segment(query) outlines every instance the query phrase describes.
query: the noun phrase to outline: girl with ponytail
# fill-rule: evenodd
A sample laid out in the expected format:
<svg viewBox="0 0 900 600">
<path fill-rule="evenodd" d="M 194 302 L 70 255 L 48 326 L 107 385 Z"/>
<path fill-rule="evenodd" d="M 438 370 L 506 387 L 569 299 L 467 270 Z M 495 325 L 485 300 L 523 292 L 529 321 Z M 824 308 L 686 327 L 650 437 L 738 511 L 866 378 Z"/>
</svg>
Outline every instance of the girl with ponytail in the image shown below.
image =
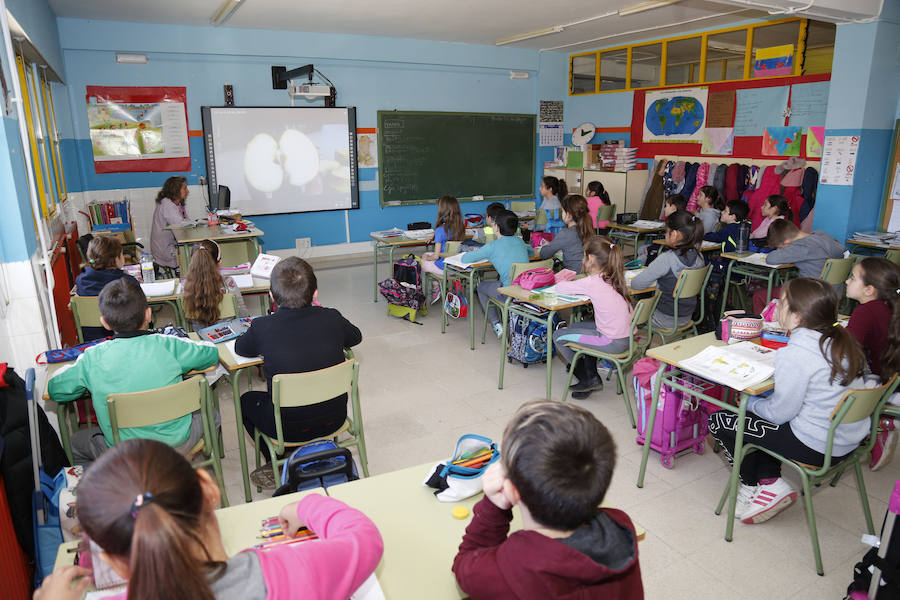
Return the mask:
<svg viewBox="0 0 900 600">
<path fill-rule="evenodd" d="M 621 247 L 605 236 L 592 236 L 585 242 L 583 265 L 587 277 L 571 281 L 557 283 L 556 288 L 561 293 L 575 293 L 589 296 L 594 309 L 594 322 L 579 322 L 557 330 L 552 337 L 558 353 L 568 364 L 576 353 L 565 344 L 572 341 L 612 354 L 628 351 L 632 310 L 624 274 L 624 262 Z M 574 368 L 578 381 L 570 387 L 575 399 L 587 398 L 593 390 L 602 389 L 602 381 L 597 372 L 597 358 L 583 355 Z"/>
<path fill-rule="evenodd" d="M 249 314 L 239 288 L 231 276 L 222 276 L 219 270 L 221 263 L 220 247 L 214 240 L 204 240 L 195 245 L 184 286 L 184 300 L 186 316 L 191 322 L 192 329 L 197 330 L 217 323 L 220 319 L 219 305 L 225 293 L 232 293 L 236 297 L 239 318 Z"/>
<path fill-rule="evenodd" d="M 561 209 L 561 199 L 568 195 L 568 189 L 565 181 L 552 176 L 544 176 L 539 190 L 542 201 L 538 208 L 547 212 L 548 220 L 554 216 L 551 212 Z"/>
<path fill-rule="evenodd" d="M 608 193 L 600 181 L 592 181 L 587 184 L 587 190 L 586 192 L 589 209 L 594 225 L 595 229 L 608 229 L 610 221 L 603 221 L 599 222 L 595 219 L 600 207 L 610 205 L 611 201 Z"/>
<path fill-rule="evenodd" d="M 283 507 L 278 519 L 288 536 L 295 536 L 301 524 L 308 526 L 320 539 L 272 547 L 264 552 L 252 549 L 228 557 L 223 546 L 220 530 L 214 511 L 220 500 L 219 488 L 205 469 L 196 470 L 170 446 L 147 439 L 132 439 L 114 445 L 95 462 L 78 485 L 77 514 L 85 533 L 103 549 L 102 558 L 122 577 L 128 579 L 127 600 L 244 598 L 250 600 L 269 597 L 348 598 L 374 570 L 382 555 L 383 543 L 375 525 L 365 515 L 335 500 L 314 493 Z"/>
<path fill-rule="evenodd" d="M 552 257 L 558 252 L 562 252 L 562 257 L 565 268 L 578 272 L 582 269 L 582 265 L 584 244 L 594 236 L 594 231 L 592 221 L 588 211 L 588 205 L 586 199 L 579 195 L 569 195 L 562 199 L 562 220 L 566 224 L 566 228 L 559 231 L 550 242 L 536 249 L 536 254 L 541 258 L 546 259 Z"/>
<path fill-rule="evenodd" d="M 838 296 L 833 286 L 818 279 L 800 278 L 788 281 L 783 287 L 778 312 L 778 320 L 790 333 L 790 341 L 775 356 L 774 390 L 770 396 L 754 396 L 748 400 L 745 427 L 745 441 L 770 449 L 789 459 L 812 465 L 823 465 L 830 415 L 848 388 L 864 386 L 865 357 L 859 345 L 850 333 L 837 322 Z M 781 475 L 781 463 L 767 454 L 754 451 L 743 460 L 740 471 L 741 485 L 738 494 L 737 518 L 749 525 L 770 519 L 797 499 L 797 493 Z M 871 421 L 866 420 L 842 424 L 834 430 L 832 464 L 837 463 L 856 448 L 869 433 Z M 730 460 L 734 448 L 737 423 L 734 413 L 719 411 L 709 416 L 709 431 L 722 446 Z"/>
</svg>

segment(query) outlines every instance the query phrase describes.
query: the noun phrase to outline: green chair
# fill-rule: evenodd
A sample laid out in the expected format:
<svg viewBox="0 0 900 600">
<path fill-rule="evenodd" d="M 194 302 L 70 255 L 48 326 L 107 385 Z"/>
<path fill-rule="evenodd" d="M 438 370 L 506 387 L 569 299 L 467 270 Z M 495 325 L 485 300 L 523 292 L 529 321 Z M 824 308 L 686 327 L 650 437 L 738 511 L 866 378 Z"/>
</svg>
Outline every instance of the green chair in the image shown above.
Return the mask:
<svg viewBox="0 0 900 600">
<path fill-rule="evenodd" d="M 84 343 L 82 327 L 104 327 L 100 321 L 99 296 L 71 296 L 69 306 L 72 311 L 79 343 Z"/>
<path fill-rule="evenodd" d="M 520 263 L 513 263 L 510 270 L 510 282 L 512 282 L 522 273 L 531 269 L 546 268 L 553 268 L 553 258 L 544 260 Z M 481 343 L 484 344 L 486 339 L 486 332 L 488 324 L 488 310 L 493 304 L 500 311 L 501 317 L 501 321 L 506 319 L 505 308 L 505 300 L 500 299 L 488 298 L 488 302 L 485 308 L 484 313 L 483 330 Z"/>
<path fill-rule="evenodd" d="M 652 314 L 649 324 L 648 337 L 648 346 L 654 335 L 659 335 L 662 345 L 683 337 L 689 331 L 696 337 L 697 333 L 696 324 L 703 321 L 705 309 L 705 289 L 710 276 L 711 264 L 701 268 L 684 270 L 680 273 L 672 294 L 674 299 L 674 319 L 675 325 L 669 329 L 662 329 L 654 326 L 652 322 Z M 691 320 L 681 326 L 677 325 L 679 318 L 679 300 L 688 299 L 699 296 L 700 313 L 697 321 Z M 658 299 L 653 309 L 654 314 L 658 307 Z"/>
<path fill-rule="evenodd" d="M 616 204 L 611 204 L 609 205 L 603 205 L 599 206 L 595 220 L 597 223 L 605 221 L 614 221 L 616 212 Z M 601 231 L 598 227 L 597 232 Z"/>
<path fill-rule="evenodd" d="M 216 426 L 210 399 L 210 392 L 206 377 L 201 373 L 178 383 L 161 388 L 139 392 L 110 394 L 107 398 L 107 405 L 114 443 L 120 442 L 120 429 L 147 426 L 167 422 L 200 411 L 203 424 L 203 438 L 191 451 L 190 455 L 201 450 L 208 459 L 193 465 L 199 467 L 212 466 L 221 494 L 221 501 L 223 508 L 228 505 L 216 435 L 213 430 Z"/>
<path fill-rule="evenodd" d="M 900 250 L 896 249 L 888 249 L 885 253 L 884 257 L 896 265 L 900 266 Z"/>
<path fill-rule="evenodd" d="M 447 291 L 444 287 L 444 282 L 443 277 L 435 274 L 423 271 L 423 291 L 426 297 L 426 303 L 424 307 L 423 314 L 427 314 L 427 308 L 431 300 L 431 282 L 436 282 L 440 288 L 442 300 L 446 298 Z M 450 256 L 459 253 L 460 241 L 449 241 L 444 244 L 443 254 Z"/>
<path fill-rule="evenodd" d="M 851 389 L 846 392 L 831 413 L 826 445 L 824 462 L 822 466 L 810 465 L 791 460 L 775 452 L 752 443 L 745 443 L 738 458 L 738 464 L 751 452 L 762 451 L 794 469 L 801 477 L 803 494 L 817 574 L 824 575 L 812 500 L 811 487 L 832 477 L 832 487 L 841 473 L 852 466 L 856 471 L 857 484 L 868 533 L 875 534 L 864 480 L 861 467 L 861 461 L 868 457 L 874 445 L 879 416 L 885 404 L 898 385 L 897 374 L 889 382 L 879 387 L 870 389 Z M 870 424 L 870 435 L 852 452 L 838 463 L 832 464 L 833 440 L 837 426 L 846 423 L 852 423 L 866 419 Z M 716 513 L 720 514 L 729 493 L 736 493 L 728 484 L 721 498 Z M 733 514 L 728 517 L 734 519 Z"/>
<path fill-rule="evenodd" d="M 614 363 L 617 375 L 617 393 L 622 394 L 632 426 L 636 427 L 632 406 L 628 392 L 628 387 L 625 377 L 625 372 L 637 358 L 641 356 L 649 340 L 649 336 L 645 341 L 636 340 L 636 332 L 647 325 L 653 307 L 658 300 L 658 293 L 652 297 L 641 299 L 634 307 L 631 322 L 628 351 L 617 354 L 611 354 L 578 343 L 566 342 L 565 345 L 574 350 L 575 354 L 572 358 L 568 376 L 562 398 L 562 402 L 566 401 L 577 361 L 583 355 L 593 356 L 598 359 L 604 359 Z"/>
<path fill-rule="evenodd" d="M 855 257 L 851 257 L 838 259 L 827 259 L 823 268 L 820 277 L 822 280 L 833 285 L 843 285 L 846 281 L 856 261 Z"/>
<path fill-rule="evenodd" d="M 253 430 L 256 455 L 256 468 L 261 466 L 261 443 L 265 443 L 269 451 L 275 481 L 281 481 L 281 467 L 287 460 L 286 454 L 288 449 L 304 445 L 313 441 L 332 438 L 342 447 L 357 446 L 363 475 L 368 477 L 367 455 L 358 389 L 359 362 L 353 358 L 349 358 L 340 364 L 311 372 L 274 375 L 272 383 L 272 395 L 274 411 L 276 438 L 272 438 L 257 429 Z M 313 405 L 327 401 L 344 393 L 349 393 L 352 413 L 333 433 L 314 439 L 297 442 L 285 439 L 281 417 L 281 407 L 287 408 Z M 351 436 L 350 440 L 339 441 L 336 437 L 345 432 Z"/>
<path fill-rule="evenodd" d="M 222 321 L 236 318 L 238 314 L 237 302 L 234 293 L 224 293 L 219 305 L 219 320 Z M 177 305 L 179 313 L 183 315 L 184 325 L 188 331 L 194 331 L 191 324 L 192 321 L 185 311 L 185 305 L 183 295 L 177 296 Z"/>
</svg>

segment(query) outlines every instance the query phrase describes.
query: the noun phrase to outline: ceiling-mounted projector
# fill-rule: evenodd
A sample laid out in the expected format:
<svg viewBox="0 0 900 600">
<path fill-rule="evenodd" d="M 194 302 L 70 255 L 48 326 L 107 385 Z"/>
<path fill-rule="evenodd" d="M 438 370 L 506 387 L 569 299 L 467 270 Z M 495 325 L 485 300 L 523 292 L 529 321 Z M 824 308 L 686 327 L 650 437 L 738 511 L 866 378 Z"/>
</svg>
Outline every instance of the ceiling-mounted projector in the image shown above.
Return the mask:
<svg viewBox="0 0 900 600">
<path fill-rule="evenodd" d="M 289 87 L 289 92 L 291 96 L 329 96 L 331 93 L 331 87 L 326 85 L 308 84 L 291 84 Z"/>
</svg>

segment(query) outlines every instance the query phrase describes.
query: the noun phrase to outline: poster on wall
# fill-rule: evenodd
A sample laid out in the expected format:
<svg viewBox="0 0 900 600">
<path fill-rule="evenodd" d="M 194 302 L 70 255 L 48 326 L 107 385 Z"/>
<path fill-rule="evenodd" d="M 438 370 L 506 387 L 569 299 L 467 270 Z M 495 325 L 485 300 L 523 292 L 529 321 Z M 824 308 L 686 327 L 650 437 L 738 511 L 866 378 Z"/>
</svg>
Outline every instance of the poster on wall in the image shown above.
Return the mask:
<svg viewBox="0 0 900 600">
<path fill-rule="evenodd" d="M 190 151 L 188 137 L 185 87 L 118 87 L 86 86 L 86 101 L 94 164 L 96 173 L 190 171 Z"/>
<path fill-rule="evenodd" d="M 860 138 L 859 136 L 825 136 L 820 172 L 820 184 L 852 186 Z"/>
<path fill-rule="evenodd" d="M 378 168 L 377 138 L 377 128 L 357 128 L 357 159 L 359 168 Z"/>
<path fill-rule="evenodd" d="M 784 126 L 769 126 L 764 128 L 761 154 L 768 156 L 800 156 L 801 146 L 802 128 L 798 127 Z"/>
<path fill-rule="evenodd" d="M 706 127 L 704 131 L 701 149 L 701 154 L 708 155 L 733 155 L 734 132 L 732 127 L 722 127 L 718 128 Z"/>
<path fill-rule="evenodd" d="M 758 136 L 763 128 L 771 124 L 784 124 L 784 114 L 786 110 L 790 88 L 787 85 L 761 88 L 749 88 L 737 90 L 737 105 L 734 122 L 735 136 Z"/>
<path fill-rule="evenodd" d="M 807 129 L 806 142 L 806 155 L 808 158 L 821 157 L 823 148 L 825 127 L 810 127 Z"/>
<path fill-rule="evenodd" d="M 702 142 L 708 95 L 708 89 L 702 87 L 646 91 L 643 124 L 643 142 Z"/>
</svg>

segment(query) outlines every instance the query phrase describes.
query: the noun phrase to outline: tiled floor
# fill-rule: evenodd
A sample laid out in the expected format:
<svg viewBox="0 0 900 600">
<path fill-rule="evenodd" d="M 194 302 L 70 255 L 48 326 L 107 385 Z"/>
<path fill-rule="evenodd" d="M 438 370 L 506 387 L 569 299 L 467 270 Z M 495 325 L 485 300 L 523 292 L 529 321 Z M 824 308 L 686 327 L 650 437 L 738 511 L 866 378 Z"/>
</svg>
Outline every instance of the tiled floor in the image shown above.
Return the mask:
<svg viewBox="0 0 900 600">
<path fill-rule="evenodd" d="M 783 598 L 842 598 L 851 577 L 853 565 L 866 550 L 859 541 L 865 527 L 853 475 L 844 476 L 835 488 L 824 487 L 813 493 L 826 577 L 815 574 L 805 515 L 801 505 L 793 506 L 771 521 L 754 527 L 737 523 L 733 542 L 723 541 L 725 518 L 712 513 L 730 472 L 720 458 L 711 452 L 681 456 L 672 470 L 661 467 L 656 454 L 652 454 L 643 490 L 635 486 L 641 448 L 637 445 L 620 396 L 609 381 L 606 389 L 581 402 L 612 430 L 618 445 L 618 465 L 606 500 L 623 509 L 648 532 L 640 547 L 640 557 L 647 599 L 726 598 L 730 599 Z M 446 457 L 461 433 L 479 433 L 500 441 L 505 423 L 522 402 L 542 396 L 546 384 L 543 365 L 525 369 L 517 365 L 507 365 L 504 390 L 497 390 L 499 344 L 489 332 L 488 342 L 469 351 L 467 322 L 453 322 L 442 336 L 437 309 L 416 325 L 386 316 L 384 302 L 373 303 L 371 265 L 318 270 L 319 298 L 324 305 L 336 307 L 363 331 L 363 343 L 355 349 L 361 365 L 360 389 L 371 475 Z M 227 490 L 232 504 L 243 501 L 231 389 L 223 385 L 220 394 L 226 450 L 225 471 Z M 900 458 L 876 474 L 864 469 L 872 511 L 878 528 L 895 481 L 900 477 Z M 553 367 L 553 396 L 559 399 L 564 381 L 564 368 L 557 358 Z M 475 307 L 475 312 L 480 333 L 481 311 Z M 264 384 L 254 379 L 257 390 Z"/>
</svg>

